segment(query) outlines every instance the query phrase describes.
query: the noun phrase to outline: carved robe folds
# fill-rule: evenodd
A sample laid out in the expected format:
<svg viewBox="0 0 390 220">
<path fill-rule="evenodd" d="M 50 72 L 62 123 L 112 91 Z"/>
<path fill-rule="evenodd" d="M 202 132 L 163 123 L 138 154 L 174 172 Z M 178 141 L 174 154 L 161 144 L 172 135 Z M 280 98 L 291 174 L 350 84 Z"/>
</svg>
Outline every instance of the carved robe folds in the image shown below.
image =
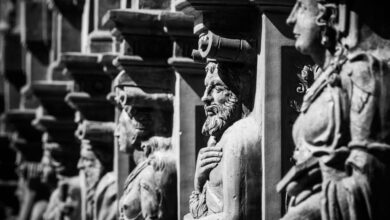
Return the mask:
<svg viewBox="0 0 390 220">
<path fill-rule="evenodd" d="M 259 180 L 255 180 L 261 175 L 261 155 L 258 147 L 261 141 L 260 136 L 255 136 L 259 131 L 255 120 L 250 116 L 236 122 L 230 127 L 225 132 L 216 146 L 221 146 L 223 149 L 223 156 L 220 164 L 210 172 L 210 176 L 218 176 L 217 182 L 212 179 L 206 182 L 202 192 L 190 195 L 190 212 L 195 219 L 199 218 L 206 217 L 212 214 L 222 213 L 226 207 L 224 207 L 224 197 L 231 199 L 237 199 L 238 204 L 243 204 L 240 208 L 238 215 L 239 219 L 257 219 L 260 215 L 259 203 L 261 192 L 261 187 L 259 187 Z M 225 189 L 221 186 L 226 181 L 230 181 L 229 186 L 232 188 Z M 224 219 L 221 215 L 219 219 Z"/>
<path fill-rule="evenodd" d="M 338 64 L 339 66 L 332 71 L 330 67 L 321 73 L 305 96 L 301 114 L 295 123 L 293 133 L 296 146 L 295 156 L 298 163 L 304 163 L 310 155 L 318 158 L 322 177 L 322 191 L 318 192 L 318 187 L 309 188 L 292 199 L 291 204 L 292 206 L 284 219 L 296 219 L 305 216 L 311 219 L 320 219 L 325 220 L 336 219 L 386 219 L 390 218 L 386 205 L 389 201 L 389 186 L 390 147 L 386 138 L 386 126 L 388 118 L 387 103 L 380 100 L 387 96 L 384 85 L 388 78 L 379 60 L 371 55 L 366 53 L 351 54 Z"/>
</svg>

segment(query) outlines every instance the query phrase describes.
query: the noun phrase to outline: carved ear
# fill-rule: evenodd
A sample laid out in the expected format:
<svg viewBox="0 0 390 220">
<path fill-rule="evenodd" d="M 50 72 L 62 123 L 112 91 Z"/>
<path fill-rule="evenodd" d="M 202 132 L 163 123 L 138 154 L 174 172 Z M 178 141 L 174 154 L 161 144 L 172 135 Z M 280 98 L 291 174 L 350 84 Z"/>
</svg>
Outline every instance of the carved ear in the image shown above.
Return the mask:
<svg viewBox="0 0 390 220">
<path fill-rule="evenodd" d="M 333 4 L 318 4 L 319 13 L 316 19 L 316 24 L 319 26 L 333 26 L 336 21 L 338 15 L 337 11 L 337 6 Z"/>
</svg>

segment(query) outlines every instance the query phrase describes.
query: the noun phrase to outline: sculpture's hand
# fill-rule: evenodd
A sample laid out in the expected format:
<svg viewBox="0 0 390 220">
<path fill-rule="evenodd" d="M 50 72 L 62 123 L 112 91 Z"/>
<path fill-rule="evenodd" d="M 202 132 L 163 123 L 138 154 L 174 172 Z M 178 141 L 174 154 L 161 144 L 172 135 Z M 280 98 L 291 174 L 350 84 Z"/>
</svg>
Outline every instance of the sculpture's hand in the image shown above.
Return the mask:
<svg viewBox="0 0 390 220">
<path fill-rule="evenodd" d="M 321 186 L 321 172 L 319 167 L 315 167 L 307 172 L 306 175 L 303 175 L 299 178 L 297 178 L 292 181 L 287 185 L 286 189 L 287 195 L 288 195 L 295 198 L 294 205 L 296 205 L 303 201 L 311 195 L 319 190 Z"/>
<path fill-rule="evenodd" d="M 216 142 L 215 137 L 211 136 L 207 147 L 200 149 L 198 156 L 196 168 L 194 184 L 195 186 L 195 190 L 200 191 L 198 192 L 202 191 L 203 186 L 207 180 L 210 172 L 212 169 L 216 167 L 221 160 L 222 156 L 222 148 L 220 147 L 216 147 Z"/>
</svg>

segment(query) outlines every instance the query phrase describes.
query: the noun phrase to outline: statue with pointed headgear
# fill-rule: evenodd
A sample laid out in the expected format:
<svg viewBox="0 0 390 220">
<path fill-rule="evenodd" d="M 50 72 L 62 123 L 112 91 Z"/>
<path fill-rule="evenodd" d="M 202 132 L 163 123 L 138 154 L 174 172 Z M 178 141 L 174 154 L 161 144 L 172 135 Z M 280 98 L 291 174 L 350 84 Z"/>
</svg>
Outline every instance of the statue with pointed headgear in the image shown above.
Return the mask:
<svg viewBox="0 0 390 220">
<path fill-rule="evenodd" d="M 85 177 L 86 193 L 86 220 L 115 220 L 117 213 L 117 190 L 115 177 L 112 171 L 113 163 L 113 147 L 114 141 L 113 137 L 114 129 L 114 124 L 110 122 L 97 122 L 84 120 L 79 126 L 76 132 L 76 136 L 80 139 L 81 143 L 80 158 L 78 164 L 78 169 L 83 172 Z"/>
<path fill-rule="evenodd" d="M 185 220 L 197 219 L 208 220 L 227 219 L 232 220 L 260 218 L 261 214 L 261 157 L 261 147 L 260 124 L 254 115 L 253 105 L 254 89 L 254 67 L 252 62 L 256 57 L 253 46 L 245 39 L 230 39 L 216 35 L 210 31 L 200 34 L 198 49 L 193 51 L 194 59 L 206 61 L 204 85 L 205 83 L 205 90 L 201 99 L 204 104 L 206 119 L 202 128 L 202 134 L 210 138 L 206 146 L 202 146 L 198 153 L 194 178 L 194 189 L 190 196 L 189 203 L 190 213 L 185 216 Z"/>
<path fill-rule="evenodd" d="M 49 166 L 53 169 L 58 180 L 57 185 L 50 197 L 49 204 L 42 219 L 49 220 L 70 219 L 74 220 L 81 219 L 81 181 L 78 175 L 77 162 L 79 156 L 77 147 L 71 138 L 68 141 L 56 139 L 52 140 L 54 135 L 47 132 L 43 135 L 44 148 L 45 154 L 47 154 Z"/>
<path fill-rule="evenodd" d="M 362 1 L 327 0 L 298 0 L 286 22 L 293 26 L 293 32 L 296 39 L 295 46 L 298 51 L 311 57 L 319 67 L 318 71 L 315 75 L 315 81 L 304 96 L 301 112 L 293 127 L 293 134 L 295 145 L 294 157 L 297 163 L 277 186 L 279 192 L 285 188 L 290 198 L 288 210 L 283 219 L 319 219 L 323 220 L 338 219 L 348 220 L 367 219 L 390 219 L 390 213 L 387 207 L 390 201 L 390 114 L 389 97 L 390 73 L 388 69 L 389 51 L 388 30 L 389 26 L 381 15 L 385 15 L 381 2 L 369 3 Z"/>
<path fill-rule="evenodd" d="M 176 160 L 171 146 L 172 110 L 173 95 L 162 80 L 159 84 L 153 85 L 145 74 L 141 79 L 122 71 L 117 77 L 114 83 L 116 91 L 116 99 L 122 111 L 119 117 L 119 121 L 116 128 L 115 135 L 118 140 L 119 150 L 130 155 L 133 161 L 136 165 L 127 178 L 124 184 L 124 191 L 119 203 L 119 208 L 120 214 L 119 219 L 123 220 L 130 219 L 135 219 L 139 220 L 144 219 L 176 219 L 177 215 Z"/>
</svg>

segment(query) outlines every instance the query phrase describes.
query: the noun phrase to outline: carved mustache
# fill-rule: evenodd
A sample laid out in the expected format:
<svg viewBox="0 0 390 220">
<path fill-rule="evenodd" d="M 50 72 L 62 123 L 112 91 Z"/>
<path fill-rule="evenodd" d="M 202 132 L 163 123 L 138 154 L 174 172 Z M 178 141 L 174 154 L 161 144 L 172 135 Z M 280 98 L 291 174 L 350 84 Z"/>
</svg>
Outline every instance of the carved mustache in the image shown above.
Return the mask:
<svg viewBox="0 0 390 220">
<path fill-rule="evenodd" d="M 208 106 L 204 106 L 205 113 L 207 116 L 209 112 L 210 113 L 216 114 L 220 111 L 220 107 L 218 105 L 214 104 Z"/>
</svg>

